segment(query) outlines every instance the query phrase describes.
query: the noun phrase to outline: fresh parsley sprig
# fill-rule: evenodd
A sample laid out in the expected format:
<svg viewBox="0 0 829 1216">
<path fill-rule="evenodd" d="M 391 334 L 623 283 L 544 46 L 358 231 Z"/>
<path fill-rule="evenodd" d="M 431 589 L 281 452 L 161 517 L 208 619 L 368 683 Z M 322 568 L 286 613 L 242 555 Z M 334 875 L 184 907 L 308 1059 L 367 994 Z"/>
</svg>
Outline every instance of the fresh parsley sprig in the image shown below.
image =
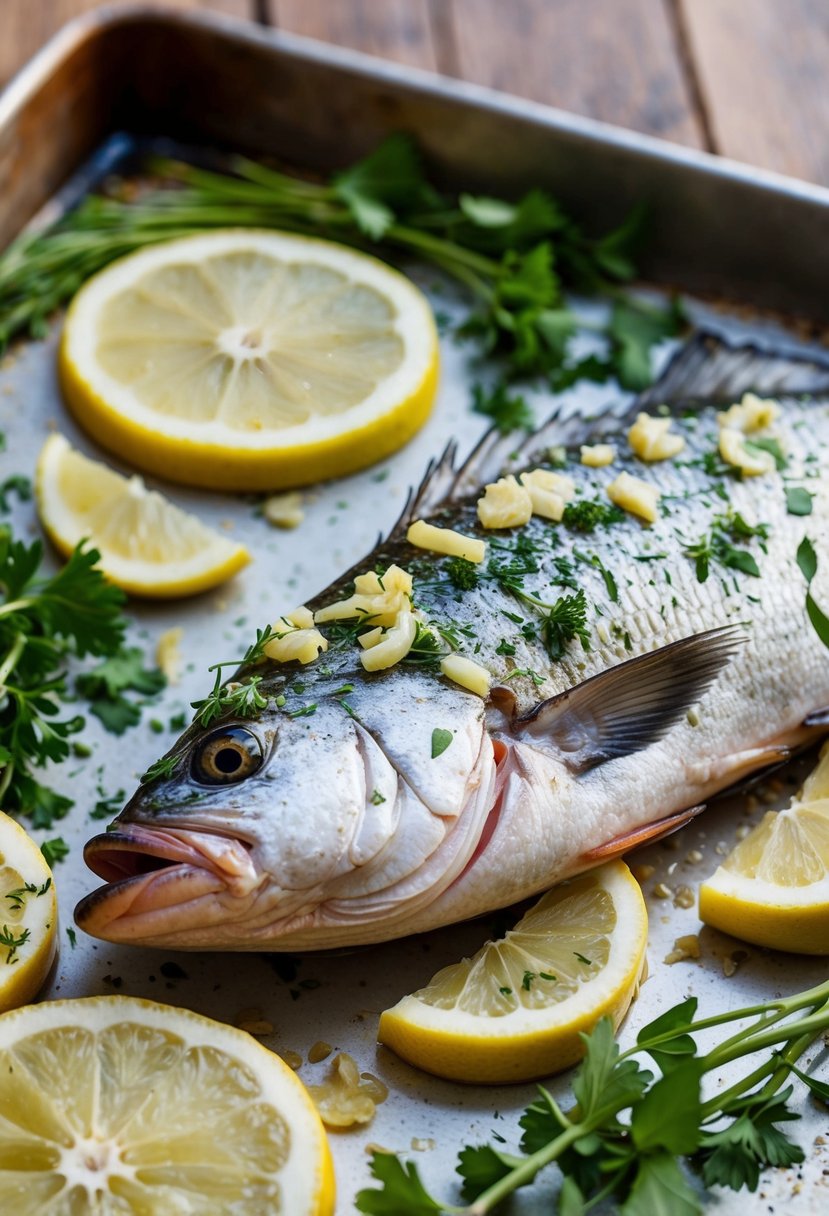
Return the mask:
<svg viewBox="0 0 829 1216">
<path fill-rule="evenodd" d="M 63 568 L 49 578 L 40 573 L 42 550 L 40 542 L 28 545 L 14 539 L 9 527 L 0 528 L 0 802 L 6 810 L 31 816 L 34 826 L 46 828 L 69 811 L 71 800 L 39 783 L 33 772 L 70 754 L 70 737 L 83 727 L 83 718 L 76 714 L 66 715 L 64 702 L 69 698 L 65 670 L 68 657 L 92 655 L 107 658 L 119 651 L 126 626 L 120 610 L 125 596 L 106 582 L 96 564 L 99 556 L 95 549 L 78 547 Z"/>
<path fill-rule="evenodd" d="M 230 173 L 212 172 L 168 160 L 154 160 L 148 168 L 165 184 L 136 198 L 91 196 L 50 231 L 17 240 L 0 259 L 0 349 L 18 332 L 42 337 L 50 313 L 72 296 L 87 278 L 121 255 L 167 239 L 226 226 L 289 229 L 425 261 L 457 280 L 472 302 L 472 310 L 459 330 L 485 353 L 499 355 L 508 374 L 548 376 L 556 386 L 585 377 L 599 379 L 615 373 L 626 388 L 638 389 L 650 382 L 650 350 L 654 343 L 676 332 L 681 321 L 677 308 L 657 309 L 626 293 L 623 285 L 635 275 L 634 255 L 644 235 L 646 214 L 639 208 L 613 231 L 597 238 L 586 234 L 545 191 L 533 189 L 515 202 L 469 195 L 441 196 L 428 181 L 416 145 L 399 132 L 386 140 L 367 157 L 324 182 L 309 182 L 236 156 L 230 162 Z M 607 297 L 613 306 L 603 332 L 607 355 L 574 362 L 569 356 L 570 337 L 583 326 L 564 298 L 565 289 Z"/>
<path fill-rule="evenodd" d="M 374 1152 L 370 1169 L 379 1186 L 362 1189 L 356 1197 L 357 1211 L 378 1216 L 484 1215 L 496 1211 L 518 1188 L 532 1184 L 541 1171 L 558 1164 L 563 1174 L 557 1209 L 559 1216 L 580 1216 L 602 1200 L 616 1199 L 626 1216 L 647 1216 L 663 1211 L 682 1216 L 698 1216 L 704 1208 L 683 1167 L 683 1161 L 699 1172 L 705 1184 L 755 1190 L 762 1169 L 802 1162 L 803 1150 L 778 1126 L 799 1117 L 788 1105 L 793 1087 L 782 1088 L 792 1075 L 802 1079 L 820 1101 L 829 1101 L 829 1085 L 798 1070 L 797 1061 L 812 1041 L 829 1027 L 829 982 L 795 995 L 697 1020 L 697 998 L 684 1000 L 642 1029 L 634 1046 L 623 1052 L 615 1041 L 611 1021 L 604 1017 L 585 1039 L 586 1055 L 572 1083 L 575 1104 L 565 1112 L 544 1087 L 519 1119 L 522 1135 L 519 1154 L 489 1144 L 462 1148 L 457 1167 L 464 1205 L 442 1203 L 426 1191 L 415 1165 L 383 1152 Z M 706 1098 L 702 1079 L 743 1058 L 751 1061 L 743 1075 Z M 698 1035 L 735 1023 L 737 1030 L 705 1052 L 700 1049 Z M 658 1070 L 657 1075 L 635 1058 L 648 1055 Z"/>
</svg>

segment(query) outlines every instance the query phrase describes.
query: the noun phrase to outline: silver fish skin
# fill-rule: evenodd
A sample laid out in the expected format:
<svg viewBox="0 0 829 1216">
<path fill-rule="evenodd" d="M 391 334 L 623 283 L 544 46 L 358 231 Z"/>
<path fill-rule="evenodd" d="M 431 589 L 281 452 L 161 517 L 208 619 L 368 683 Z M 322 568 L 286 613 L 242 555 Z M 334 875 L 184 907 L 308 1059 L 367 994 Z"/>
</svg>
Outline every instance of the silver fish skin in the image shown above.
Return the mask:
<svg viewBox="0 0 829 1216">
<path fill-rule="evenodd" d="M 566 473 L 577 482 L 577 500 L 609 505 L 605 486 L 624 470 L 660 488 L 660 519 L 650 528 L 623 512 L 590 531 L 533 518 L 524 528 L 486 534 L 474 508 L 482 484 L 502 469 L 516 439 L 487 438 L 458 474 L 447 457 L 437 463 L 390 538 L 352 572 L 398 564 L 414 577 L 414 601 L 432 634 L 408 660 L 380 674 L 362 670 L 355 628 L 322 626 L 332 643 L 327 654 L 306 668 L 262 662 L 233 678 L 260 676 L 270 703 L 258 716 L 189 727 L 171 751 L 173 773 L 142 785 L 106 834 L 88 842 L 86 861 L 106 882 L 75 909 L 79 927 L 106 940 L 192 949 L 301 950 L 377 943 L 502 908 L 682 824 L 719 791 L 776 762 L 826 731 L 829 721 L 829 656 L 808 621 L 796 552 L 807 534 L 819 555 L 812 591 L 818 602 L 829 604 L 829 396 L 829 374 L 829 367 L 700 337 L 693 341 L 624 419 L 553 421 L 512 456 L 512 468 L 543 467 L 552 443 L 567 445 Z M 771 428 L 786 467 L 740 481 L 717 457 L 717 412 L 749 389 L 780 396 L 781 416 Z M 421 517 L 488 541 L 476 586 L 461 591 L 451 579 L 448 559 L 414 549 L 405 541 L 406 522 Z M 625 432 L 639 408 L 653 413 L 667 401 L 686 447 L 677 459 L 646 466 L 629 451 Z M 441 676 L 433 647 L 455 648 L 492 672 L 494 689 L 487 703 Z M 609 468 L 590 469 L 578 462 L 581 442 L 615 442 L 619 457 Z M 583 642 L 549 623 L 583 593 L 586 607 Z M 715 527 L 720 540 L 704 581 L 699 560 L 689 553 Z M 789 514 L 786 492 L 797 485 L 812 494 L 810 516 Z M 310 604 L 317 609 L 348 594 L 349 575 Z M 452 735 L 445 751 L 434 747 L 435 730 Z"/>
</svg>

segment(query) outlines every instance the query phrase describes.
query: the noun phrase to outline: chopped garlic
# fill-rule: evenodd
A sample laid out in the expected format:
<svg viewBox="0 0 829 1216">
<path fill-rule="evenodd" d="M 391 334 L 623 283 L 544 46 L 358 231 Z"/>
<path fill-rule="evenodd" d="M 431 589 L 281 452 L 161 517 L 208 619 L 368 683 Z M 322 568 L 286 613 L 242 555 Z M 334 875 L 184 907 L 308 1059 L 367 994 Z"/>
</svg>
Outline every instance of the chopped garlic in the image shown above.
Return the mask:
<svg viewBox="0 0 829 1216">
<path fill-rule="evenodd" d="M 185 631 L 180 627 L 175 627 L 167 630 L 159 636 L 156 651 L 156 663 L 166 678 L 169 684 L 174 685 L 178 683 L 181 674 L 182 658 L 179 647 Z"/>
<path fill-rule="evenodd" d="M 612 464 L 616 457 L 616 451 L 615 446 L 608 444 L 598 444 L 594 445 L 582 445 L 580 449 L 581 463 L 586 466 L 595 468 L 602 467 Z"/>
<path fill-rule="evenodd" d="M 532 501 L 528 490 L 521 486 L 513 475 L 508 475 L 493 483 L 486 485 L 484 496 L 478 500 L 477 507 L 478 518 L 483 526 L 488 529 L 508 528 L 525 525 L 532 516 Z"/>
<path fill-rule="evenodd" d="M 641 412 L 628 432 L 628 441 L 635 454 L 641 459 L 648 462 L 655 462 L 673 458 L 681 452 L 685 445 L 685 440 L 681 435 L 669 433 L 672 423 L 671 418 L 656 418 Z"/>
<path fill-rule="evenodd" d="M 753 476 L 766 474 L 774 470 L 776 466 L 772 454 L 765 451 L 751 453 L 746 450 L 743 433 L 739 430 L 729 426 L 722 426 L 719 437 L 719 452 L 725 462 L 739 469 L 744 476 Z"/>
<path fill-rule="evenodd" d="M 358 636 L 358 641 L 361 647 L 365 649 L 371 648 L 379 642 L 383 635 L 383 629 L 378 626 Z"/>
<path fill-rule="evenodd" d="M 407 541 L 416 547 L 438 553 L 461 558 L 476 563 L 483 561 L 487 548 L 483 540 L 465 536 L 454 530 L 431 525 L 422 520 L 418 520 L 409 527 L 407 533 Z"/>
<path fill-rule="evenodd" d="M 563 474 L 543 469 L 537 469 L 520 474 L 520 482 L 530 495 L 532 514 L 557 522 L 562 519 L 565 505 L 575 494 L 575 485 L 572 479 Z"/>
<path fill-rule="evenodd" d="M 465 657 L 455 654 L 449 654 L 441 660 L 440 667 L 443 674 L 456 683 L 474 693 L 484 698 L 488 696 L 491 685 L 491 674 L 486 668 Z"/>
<path fill-rule="evenodd" d="M 398 615 L 394 624 L 376 644 L 363 651 L 360 657 L 364 669 L 368 671 L 384 670 L 396 664 L 408 654 L 415 640 L 417 629 L 414 615 L 410 609 L 403 609 Z"/>
<path fill-rule="evenodd" d="M 307 664 L 315 660 L 319 654 L 328 650 L 328 642 L 316 628 L 295 628 L 280 636 L 270 639 L 263 647 L 264 653 L 270 658 L 278 662 L 298 661 L 303 664 Z"/>
<path fill-rule="evenodd" d="M 296 527 L 303 522 L 304 514 L 302 507 L 303 497 L 300 492 L 293 491 L 281 494 L 274 495 L 266 499 L 262 505 L 262 514 L 269 524 L 282 528 L 291 529 Z"/>
<path fill-rule="evenodd" d="M 781 411 L 778 403 L 773 400 L 762 399 L 750 392 L 744 394 L 739 404 L 733 404 L 728 410 L 718 413 L 717 418 L 720 427 L 732 428 L 748 434 L 767 428 L 779 417 Z"/>
<path fill-rule="evenodd" d="M 302 629 L 311 628 L 314 623 L 313 613 L 304 605 L 282 616 L 280 620 L 293 626 Z"/>
<path fill-rule="evenodd" d="M 661 492 L 654 486 L 623 471 L 615 480 L 607 486 L 607 494 L 614 504 L 650 523 L 655 522 L 658 517 L 657 505 Z"/>
<path fill-rule="evenodd" d="M 394 625 L 399 613 L 411 607 L 412 581 L 410 574 L 393 564 L 381 578 L 374 571 L 355 577 L 355 594 L 344 600 L 337 602 L 317 611 L 314 618 L 316 623 L 361 617 L 379 626 L 389 627 Z"/>
<path fill-rule="evenodd" d="M 362 1080 L 353 1058 L 345 1053 L 340 1053 L 335 1058 L 323 1085 L 309 1086 L 308 1091 L 317 1108 L 324 1123 L 329 1127 L 347 1127 L 357 1124 L 368 1123 L 373 1117 L 377 1105 L 384 1100 L 388 1092 L 387 1088 L 372 1077 L 368 1080 Z"/>
</svg>

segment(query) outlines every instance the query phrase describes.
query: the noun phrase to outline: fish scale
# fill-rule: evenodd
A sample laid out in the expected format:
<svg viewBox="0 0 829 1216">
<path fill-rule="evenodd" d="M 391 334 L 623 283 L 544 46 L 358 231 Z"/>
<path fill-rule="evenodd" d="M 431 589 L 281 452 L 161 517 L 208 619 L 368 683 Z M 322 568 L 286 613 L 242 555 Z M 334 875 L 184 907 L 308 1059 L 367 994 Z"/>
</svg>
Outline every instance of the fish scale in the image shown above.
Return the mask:
<svg viewBox="0 0 829 1216">
<path fill-rule="evenodd" d="M 235 682 L 259 677 L 269 703 L 254 716 L 192 725 L 170 752 L 170 772 L 140 787 L 108 833 L 89 842 L 86 857 L 108 884 L 78 905 L 78 924 L 104 939 L 196 948 L 311 949 L 384 940 L 494 910 L 678 826 L 720 790 L 783 758 L 826 728 L 806 725 L 808 716 L 829 705 L 829 660 L 805 613 L 806 586 L 795 556 L 805 534 L 814 542 L 819 568 L 811 588 L 819 603 L 829 600 L 829 502 L 827 498 L 829 415 L 825 398 L 803 393 L 829 393 L 829 366 L 724 344 L 704 334 L 688 344 L 657 385 L 621 417 L 554 419 L 524 441 L 491 433 L 457 472 L 451 450 L 434 464 L 387 541 L 309 604 L 316 611 L 351 595 L 355 574 L 397 565 L 410 572 L 422 633 L 407 658 L 386 671 L 365 672 L 356 636 L 370 621 L 322 624 L 330 649 L 307 667 L 260 660 L 236 673 Z M 659 518 L 651 527 L 625 513 L 590 532 L 534 517 L 525 527 L 488 533 L 479 522 L 475 505 L 484 484 L 504 469 L 514 472 L 561 463 L 561 446 L 576 498 L 609 504 L 606 486 L 624 470 L 661 491 Z M 786 468 L 739 480 L 718 458 L 718 412 L 749 390 L 778 394 L 782 413 L 772 428 L 786 457 Z M 409 545 L 406 527 L 418 518 L 485 540 L 488 550 L 474 587 L 457 590 L 450 559 Z M 712 562 L 703 580 L 689 551 L 730 510 L 769 534 L 728 539 L 756 560 L 760 577 Z M 686 446 L 676 459 L 646 465 L 628 448 L 627 429 L 643 406 L 652 414 L 668 411 Z M 442 676 L 437 662 L 452 648 L 491 671 L 494 692 L 487 702 Z M 579 590 L 585 594 L 585 646 L 568 623 L 559 658 L 545 644 L 545 615 Z M 239 750 L 240 767 L 207 781 L 198 768 L 206 746 Z M 580 464 L 581 443 L 613 442 L 618 456 L 607 469 Z M 785 489 L 805 485 L 814 496 L 810 516 L 788 514 Z M 227 838 L 246 843 L 244 879 L 227 874 Z M 497 572 L 511 562 L 512 586 Z"/>
</svg>

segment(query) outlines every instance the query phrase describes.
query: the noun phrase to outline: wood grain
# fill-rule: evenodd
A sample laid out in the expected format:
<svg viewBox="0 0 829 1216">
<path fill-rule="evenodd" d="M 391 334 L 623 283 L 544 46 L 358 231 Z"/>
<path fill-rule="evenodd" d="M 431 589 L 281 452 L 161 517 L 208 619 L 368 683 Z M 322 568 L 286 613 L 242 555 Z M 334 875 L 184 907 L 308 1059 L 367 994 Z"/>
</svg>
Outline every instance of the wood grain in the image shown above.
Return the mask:
<svg viewBox="0 0 829 1216">
<path fill-rule="evenodd" d="M 667 0 L 526 0 L 446 0 L 451 3 L 458 75 L 502 90 L 694 146 L 703 144 L 701 127 L 694 110 L 691 93 L 684 75 Z"/>
<path fill-rule="evenodd" d="M 103 0 L 0 0 L 0 87 L 63 25 L 74 17 L 100 8 Z M 245 18 L 255 16 L 255 0 L 164 0 L 155 6 L 171 9 L 192 10 L 200 9 Z M 107 8 L 116 9 L 130 0 L 108 0 Z M 154 0 L 149 0 L 149 6 L 153 6 Z"/>
<path fill-rule="evenodd" d="M 428 0 L 271 0 L 267 11 L 272 24 L 286 30 L 410 65 L 435 70 L 438 62 L 433 41 Z"/>
<path fill-rule="evenodd" d="M 677 0 L 715 151 L 756 164 L 829 185 L 829 6 L 825 0 Z"/>
</svg>

